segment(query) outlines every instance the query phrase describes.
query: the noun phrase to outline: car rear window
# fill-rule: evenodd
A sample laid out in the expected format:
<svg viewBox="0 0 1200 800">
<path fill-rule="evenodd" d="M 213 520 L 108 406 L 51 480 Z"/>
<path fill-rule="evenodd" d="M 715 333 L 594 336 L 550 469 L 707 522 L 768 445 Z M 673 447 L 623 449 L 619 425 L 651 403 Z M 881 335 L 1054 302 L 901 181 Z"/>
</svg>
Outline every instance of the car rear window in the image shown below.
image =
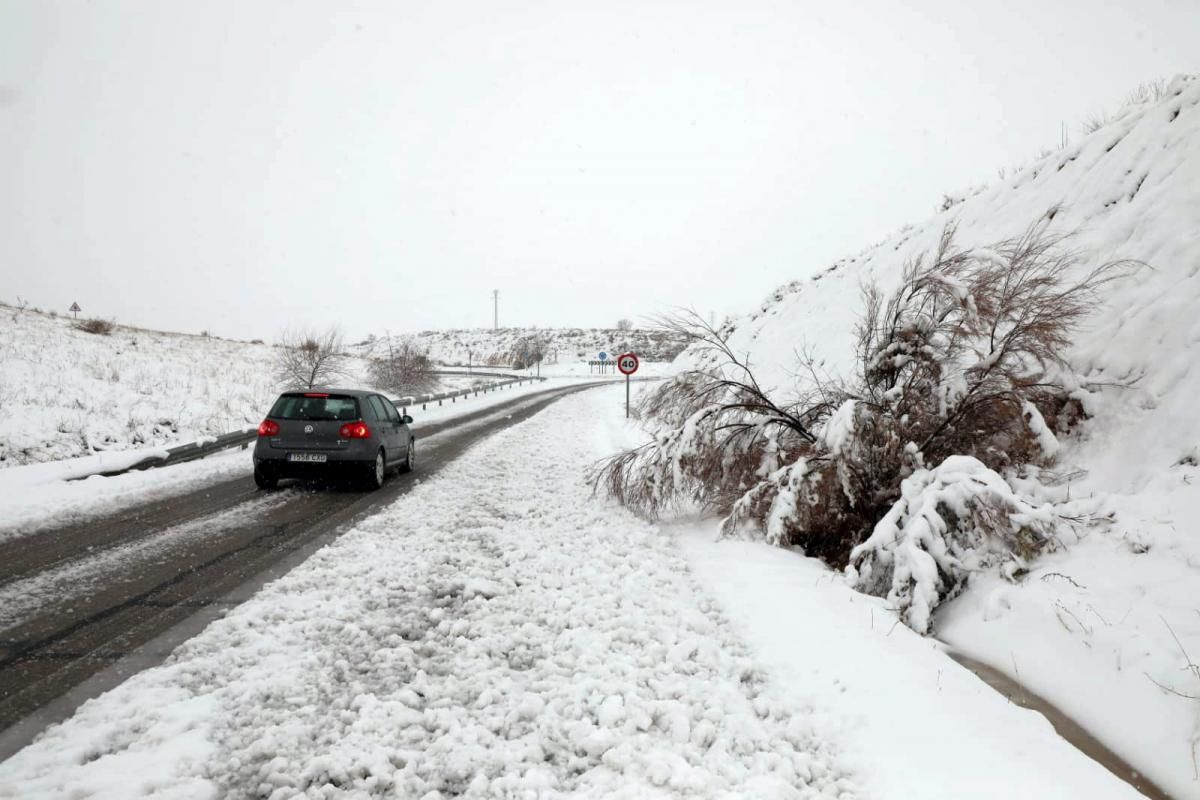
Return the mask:
<svg viewBox="0 0 1200 800">
<path fill-rule="evenodd" d="M 339 421 L 353 421 L 361 418 L 357 400 L 353 397 L 342 395 L 298 394 L 283 394 L 273 406 L 268 416 L 278 419 Z"/>
<path fill-rule="evenodd" d="M 385 408 L 379 397 L 373 395 L 367 398 L 371 408 L 374 412 L 376 419 L 380 421 L 386 421 L 388 418 Z"/>
</svg>

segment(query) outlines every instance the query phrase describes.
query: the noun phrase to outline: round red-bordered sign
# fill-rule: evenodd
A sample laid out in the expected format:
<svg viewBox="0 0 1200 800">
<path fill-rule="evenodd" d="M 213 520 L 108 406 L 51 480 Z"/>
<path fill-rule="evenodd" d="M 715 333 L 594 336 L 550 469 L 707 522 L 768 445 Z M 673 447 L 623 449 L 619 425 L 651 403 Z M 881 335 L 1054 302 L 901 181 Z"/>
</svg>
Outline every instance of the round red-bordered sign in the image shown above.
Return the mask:
<svg viewBox="0 0 1200 800">
<path fill-rule="evenodd" d="M 630 375 L 634 373 L 638 370 L 640 363 L 638 358 L 635 353 L 630 352 L 618 356 L 617 361 L 617 365 L 620 372 L 626 375 Z"/>
</svg>

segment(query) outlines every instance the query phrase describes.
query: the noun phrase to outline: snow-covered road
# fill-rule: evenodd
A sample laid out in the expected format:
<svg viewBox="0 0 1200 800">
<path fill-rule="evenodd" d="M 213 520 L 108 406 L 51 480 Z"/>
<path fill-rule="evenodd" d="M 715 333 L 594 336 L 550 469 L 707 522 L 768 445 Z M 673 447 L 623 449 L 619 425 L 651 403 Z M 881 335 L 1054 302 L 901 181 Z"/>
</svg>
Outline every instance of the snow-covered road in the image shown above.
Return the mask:
<svg viewBox="0 0 1200 800">
<path fill-rule="evenodd" d="M 809 728 L 803 707 L 784 702 L 691 576 L 673 541 L 605 501 L 592 498 L 582 472 L 613 444 L 605 436 L 623 392 L 608 388 L 563 400 L 537 418 L 493 437 L 181 647 L 172 659 L 95 700 L 0 767 L 0 797 L 322 797 L 397 796 L 854 797 L 856 792 L 831 751 Z"/>
<path fill-rule="evenodd" d="M 1138 793 L 1061 740 L 1040 716 L 1014 706 L 947 658 L 935 644 L 901 627 L 880 601 L 855 594 L 821 564 L 765 545 L 713 540 L 711 523 L 655 526 L 592 494 L 584 476 L 589 466 L 636 435 L 623 419 L 623 386 L 578 393 L 480 443 L 184 644 L 164 665 L 143 672 L 92 702 L 0 766 L 0 798 L 314 798 L 583 797 L 1000 799 L 1007 798 L 1132 800 Z"/>
</svg>

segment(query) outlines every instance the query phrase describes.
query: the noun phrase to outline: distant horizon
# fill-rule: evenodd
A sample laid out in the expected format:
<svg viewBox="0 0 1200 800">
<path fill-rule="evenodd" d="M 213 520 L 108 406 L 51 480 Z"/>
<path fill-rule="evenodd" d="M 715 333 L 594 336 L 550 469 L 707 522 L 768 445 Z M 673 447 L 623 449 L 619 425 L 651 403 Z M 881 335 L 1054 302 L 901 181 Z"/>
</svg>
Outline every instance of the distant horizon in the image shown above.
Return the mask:
<svg viewBox="0 0 1200 800">
<path fill-rule="evenodd" d="M 457 328 L 430 328 L 408 331 L 368 331 L 360 336 L 352 336 L 344 329 L 340 330 L 345 344 L 353 346 L 367 342 L 372 335 L 377 339 L 387 335 L 396 336 L 418 336 L 434 333 L 481 333 L 515 331 L 548 331 L 653 332 L 660 329 L 647 326 L 639 326 L 635 318 L 633 327 L 627 331 L 609 326 L 501 326 L 496 329 L 491 327 Z M 173 335 L 216 338 L 228 341 L 251 343 L 258 341 L 271 345 L 279 343 L 274 340 L 288 332 L 282 328 L 272 337 L 252 337 L 248 338 L 223 334 L 219 331 L 205 330 L 196 331 L 146 326 L 112 317 L 98 317 L 113 322 L 117 327 Z M 70 311 L 63 312 L 30 303 L 24 308 L 11 301 L 0 299 L 0 306 L 22 313 L 35 313 L 74 322 Z M 81 310 L 78 318 L 81 322 L 96 317 Z"/>
</svg>

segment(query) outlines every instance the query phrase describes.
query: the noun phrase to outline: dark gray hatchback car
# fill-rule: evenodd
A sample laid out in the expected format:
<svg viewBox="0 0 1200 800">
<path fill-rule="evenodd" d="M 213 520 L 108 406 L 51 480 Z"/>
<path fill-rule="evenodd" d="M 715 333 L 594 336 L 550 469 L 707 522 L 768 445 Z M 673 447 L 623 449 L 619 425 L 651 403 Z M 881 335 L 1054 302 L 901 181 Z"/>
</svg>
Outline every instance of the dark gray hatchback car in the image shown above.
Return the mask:
<svg viewBox="0 0 1200 800">
<path fill-rule="evenodd" d="M 406 472 L 415 467 L 415 438 L 408 426 L 413 418 L 400 414 L 390 399 L 369 391 L 336 389 L 285 392 L 277 400 L 259 427 L 253 459 L 255 483 L 262 489 L 274 489 L 282 478 L 350 477 L 371 490 L 381 486 L 388 470 L 394 467 Z"/>
</svg>

